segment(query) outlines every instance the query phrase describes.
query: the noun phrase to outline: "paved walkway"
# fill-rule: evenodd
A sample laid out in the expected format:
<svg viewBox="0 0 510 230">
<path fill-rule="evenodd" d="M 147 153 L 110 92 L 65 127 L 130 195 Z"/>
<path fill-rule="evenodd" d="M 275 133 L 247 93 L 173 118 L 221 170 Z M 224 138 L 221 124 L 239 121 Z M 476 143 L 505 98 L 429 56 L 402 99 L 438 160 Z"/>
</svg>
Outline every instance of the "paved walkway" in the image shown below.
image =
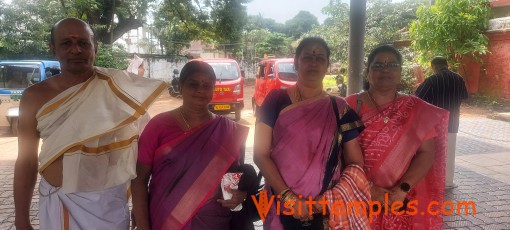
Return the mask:
<svg viewBox="0 0 510 230">
<path fill-rule="evenodd" d="M 446 199 L 454 201 L 473 200 L 476 204 L 476 215 L 454 215 L 445 217 L 444 225 L 445 229 L 510 229 L 510 122 L 501 121 L 484 118 L 461 118 L 460 131 L 458 135 L 455 176 L 454 183 L 458 186 L 446 191 Z M 17 148 L 15 144 L 17 140 L 15 137 L 0 137 L 0 229 L 13 229 L 14 213 L 12 183 L 13 179 L 14 161 L 16 157 Z M 34 227 L 38 227 L 37 211 L 38 207 L 37 197 L 34 198 L 31 210 L 31 217 Z M 253 158 L 248 153 L 247 162 Z M 246 150 L 250 151 L 252 146 L 248 145 Z M 251 130 L 250 135 L 253 135 Z"/>
<path fill-rule="evenodd" d="M 487 118 L 462 118 L 460 122 L 460 129 L 457 139 L 457 146 L 456 163 L 454 183 L 457 187 L 447 190 L 445 199 L 454 201 L 472 201 L 476 202 L 476 215 L 454 215 L 445 217 L 444 225 L 445 229 L 510 229 L 510 122 L 489 119 Z"/>
</svg>

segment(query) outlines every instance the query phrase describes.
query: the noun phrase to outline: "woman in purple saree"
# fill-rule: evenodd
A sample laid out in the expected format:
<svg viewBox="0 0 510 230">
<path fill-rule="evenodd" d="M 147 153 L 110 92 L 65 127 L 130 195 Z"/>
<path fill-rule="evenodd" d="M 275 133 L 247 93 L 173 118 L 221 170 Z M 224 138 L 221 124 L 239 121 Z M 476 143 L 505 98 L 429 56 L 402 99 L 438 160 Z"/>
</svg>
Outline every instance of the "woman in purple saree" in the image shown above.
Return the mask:
<svg viewBox="0 0 510 230">
<path fill-rule="evenodd" d="M 212 97 L 215 81 L 214 71 L 207 63 L 196 61 L 191 61 L 184 66 L 181 72 L 180 81 L 183 98 L 183 105 L 177 109 L 157 115 L 149 123 L 144 130 L 140 139 L 137 169 L 137 178 L 132 181 L 134 225 L 139 229 L 229 229 L 231 216 L 230 209 L 235 207 L 246 198 L 246 193 L 238 190 L 232 190 L 233 196 L 231 200 L 223 200 L 220 185 L 220 181 L 226 172 L 234 170 L 239 164 L 241 148 L 247 136 L 248 128 L 240 125 L 222 116 L 217 116 L 210 113 L 207 106 Z"/>
<path fill-rule="evenodd" d="M 291 200 L 295 202 L 310 198 L 320 200 L 324 194 L 330 204 L 338 198 L 345 201 L 354 200 L 369 202 L 369 186 L 363 171 L 363 159 L 357 136 L 362 129 L 362 125 L 354 111 L 350 109 L 342 98 L 330 96 L 322 90 L 322 81 L 325 76 L 329 63 L 330 51 L 325 41 L 320 38 L 312 37 L 303 39 L 296 51 L 294 62 L 298 75 L 298 80 L 295 86 L 287 89 L 274 90 L 269 94 L 258 112 L 255 132 L 254 159 L 265 178 L 266 185 L 269 195 L 280 196 L 281 208 L 284 202 Z M 325 207 L 315 206 L 311 214 L 306 206 L 295 203 L 291 206 L 296 210 L 301 207 L 303 212 L 293 212 L 291 219 L 281 215 L 284 208 L 278 209 L 275 204 L 276 200 L 270 208 L 264 223 L 264 229 L 323 229 L 329 226 L 341 228 L 355 228 L 362 229 L 369 226 L 366 216 L 358 215 L 340 217 L 329 214 L 329 218 L 320 215 Z M 328 173 L 327 166 L 330 156 L 336 157 L 333 171 L 328 175 L 333 178 L 326 184 L 324 179 Z M 337 153 L 333 153 L 334 145 L 338 137 L 339 147 Z M 337 126 L 337 116 L 333 110 L 338 109 L 338 114 L 340 126 Z M 352 183 L 347 184 L 341 182 L 348 178 Z M 341 165 L 348 165 L 345 170 L 341 172 Z M 331 214 L 331 204 L 326 208 Z M 345 191 L 342 196 L 338 194 L 340 190 Z M 321 223 L 317 223 L 314 219 L 322 219 Z"/>
</svg>

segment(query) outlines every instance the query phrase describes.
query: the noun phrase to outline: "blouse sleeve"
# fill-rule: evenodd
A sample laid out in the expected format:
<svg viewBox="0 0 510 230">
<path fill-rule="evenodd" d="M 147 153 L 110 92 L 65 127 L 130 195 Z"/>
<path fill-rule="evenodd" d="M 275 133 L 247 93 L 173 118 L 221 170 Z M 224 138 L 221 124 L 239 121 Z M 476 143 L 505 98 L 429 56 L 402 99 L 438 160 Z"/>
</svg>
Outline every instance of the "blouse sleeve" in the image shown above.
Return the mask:
<svg viewBox="0 0 510 230">
<path fill-rule="evenodd" d="M 350 108 L 351 107 L 346 106 L 346 108 L 343 114 L 340 119 L 339 136 L 341 139 L 341 144 L 342 144 L 351 140 L 352 140 L 358 136 L 363 130 L 365 128 L 359 117 L 355 111 Z"/>
<path fill-rule="evenodd" d="M 137 162 L 146 165 L 152 166 L 154 159 L 155 152 L 159 145 L 159 128 L 160 126 L 157 121 L 157 116 L 156 119 L 151 119 L 145 127 L 139 139 L 138 146 L 138 155 Z"/>
<path fill-rule="evenodd" d="M 260 108 L 258 109 L 257 114 L 257 122 L 262 122 L 270 127 L 274 127 L 279 114 L 281 110 L 292 103 L 290 99 L 287 94 L 287 91 L 282 89 L 278 89 L 276 90 L 272 90 L 266 97 Z"/>
</svg>

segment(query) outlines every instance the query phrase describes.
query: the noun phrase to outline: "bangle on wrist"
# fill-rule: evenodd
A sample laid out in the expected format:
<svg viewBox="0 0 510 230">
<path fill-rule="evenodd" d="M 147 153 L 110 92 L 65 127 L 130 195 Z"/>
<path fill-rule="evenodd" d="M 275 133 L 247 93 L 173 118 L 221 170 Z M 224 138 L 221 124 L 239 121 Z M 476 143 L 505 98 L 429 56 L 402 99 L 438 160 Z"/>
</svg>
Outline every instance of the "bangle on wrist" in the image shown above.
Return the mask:
<svg viewBox="0 0 510 230">
<path fill-rule="evenodd" d="M 279 193 L 281 199 L 282 198 L 290 191 L 290 190 L 291 189 L 287 188 L 285 189 Z"/>
</svg>

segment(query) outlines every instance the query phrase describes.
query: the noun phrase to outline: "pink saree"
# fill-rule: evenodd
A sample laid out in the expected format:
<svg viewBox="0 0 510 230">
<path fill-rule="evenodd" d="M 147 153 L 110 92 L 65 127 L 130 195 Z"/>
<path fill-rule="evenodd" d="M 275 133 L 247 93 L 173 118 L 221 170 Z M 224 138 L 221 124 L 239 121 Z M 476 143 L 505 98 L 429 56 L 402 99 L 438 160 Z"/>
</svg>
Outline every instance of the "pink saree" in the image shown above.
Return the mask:
<svg viewBox="0 0 510 230">
<path fill-rule="evenodd" d="M 246 138 L 249 129 L 221 116 L 217 116 L 216 118 L 179 136 L 157 148 L 155 154 L 149 191 L 150 195 L 150 208 L 151 224 L 153 229 L 226 229 L 230 220 L 230 210 L 223 208 L 215 200 L 220 197 L 219 185 L 222 177 L 236 160 L 240 158 L 240 149 Z"/>
<path fill-rule="evenodd" d="M 414 96 L 403 96 L 384 106 L 382 114 L 375 109 L 371 110 L 363 105 L 359 113 L 366 128 L 359 137 L 362 150 L 364 154 L 365 169 L 368 179 L 378 186 L 389 188 L 396 186 L 402 176 L 408 168 L 411 160 L 422 142 L 431 138 L 435 139 L 436 154 L 434 164 L 424 179 L 414 186 L 408 196 L 409 201 L 418 200 L 417 215 L 404 214 L 400 216 L 382 213 L 376 216 L 371 224 L 372 229 L 442 229 L 442 215 L 431 215 L 427 210 L 428 204 L 432 201 L 443 203 L 444 191 L 446 144 L 448 121 L 448 112 L 444 110 L 431 105 Z M 357 109 L 358 94 L 347 98 L 349 105 Z M 390 119 L 387 124 L 382 121 L 387 115 Z"/>
<path fill-rule="evenodd" d="M 325 96 L 318 98 L 304 101 L 292 104 L 284 108 L 280 113 L 273 128 L 273 136 L 271 156 L 287 186 L 295 193 L 305 198 L 311 197 L 316 198 L 319 194 L 321 190 L 327 162 L 329 154 L 331 150 L 336 124 L 336 119 L 329 96 Z M 268 213 L 264 226 L 265 229 L 283 229 L 274 202 Z M 341 118 L 350 109 L 342 98 L 335 98 Z M 361 124 L 355 115 L 355 119 L 344 125 L 350 129 L 358 128 Z M 340 170 L 338 166 L 333 176 L 332 181 L 338 181 L 340 177 Z M 271 196 L 270 184 L 267 188 Z M 340 146 L 340 152 L 339 157 L 342 151 Z"/>
</svg>

